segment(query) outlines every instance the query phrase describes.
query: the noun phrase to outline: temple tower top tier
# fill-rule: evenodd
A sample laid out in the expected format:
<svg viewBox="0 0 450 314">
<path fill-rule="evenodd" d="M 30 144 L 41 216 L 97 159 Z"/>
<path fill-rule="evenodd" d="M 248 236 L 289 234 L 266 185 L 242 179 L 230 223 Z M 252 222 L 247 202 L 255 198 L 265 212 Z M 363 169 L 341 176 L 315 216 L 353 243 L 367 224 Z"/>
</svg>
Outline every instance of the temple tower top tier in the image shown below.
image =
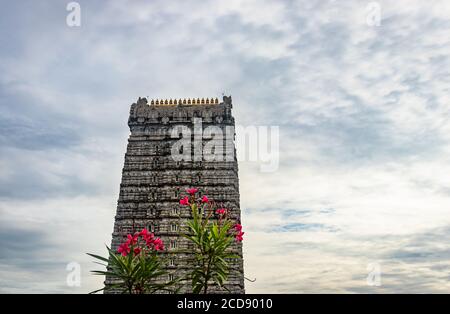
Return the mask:
<svg viewBox="0 0 450 314">
<path fill-rule="evenodd" d="M 232 105 L 232 101 L 231 96 L 223 96 L 223 101 L 219 102 L 218 98 L 204 98 L 190 99 L 192 98 L 173 100 L 174 99 L 151 100 L 149 104 L 148 99 L 139 97 L 138 101 L 131 105 L 128 124 L 131 130 L 143 131 L 146 126 L 159 124 L 166 125 L 182 123 L 188 123 L 192 122 L 194 118 L 202 118 L 203 123 L 210 124 L 234 125 L 234 119 L 231 113 Z"/>
</svg>

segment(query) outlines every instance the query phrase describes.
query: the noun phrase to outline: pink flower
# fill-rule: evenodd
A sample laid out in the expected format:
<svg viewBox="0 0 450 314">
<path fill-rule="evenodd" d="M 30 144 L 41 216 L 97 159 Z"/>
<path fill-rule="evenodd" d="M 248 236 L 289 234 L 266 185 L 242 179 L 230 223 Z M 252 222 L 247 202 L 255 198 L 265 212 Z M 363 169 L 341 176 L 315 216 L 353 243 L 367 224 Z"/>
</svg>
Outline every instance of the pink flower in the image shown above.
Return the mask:
<svg viewBox="0 0 450 314">
<path fill-rule="evenodd" d="M 139 236 L 141 236 L 146 243 L 147 243 L 153 239 L 154 235 L 153 233 L 149 233 L 147 229 L 144 228 L 139 234 Z"/>
<path fill-rule="evenodd" d="M 146 239 L 145 237 L 146 246 L 149 248 L 151 248 L 153 244 L 154 240 L 155 239 L 153 234 L 151 233 Z"/>
<path fill-rule="evenodd" d="M 130 253 L 130 248 L 126 242 L 122 244 L 121 244 L 118 249 L 117 252 L 121 254 L 123 256 L 128 256 L 126 255 Z"/>
<path fill-rule="evenodd" d="M 191 195 L 193 195 L 198 192 L 198 189 L 196 188 L 191 188 L 186 190 L 188 194 L 189 193 Z"/>
<path fill-rule="evenodd" d="M 181 199 L 179 203 L 182 205 L 189 206 L 189 198 L 187 197 L 183 197 L 185 198 Z"/>
<path fill-rule="evenodd" d="M 209 202 L 209 198 L 205 195 L 204 195 L 201 200 L 203 203 L 208 203 Z"/>
<path fill-rule="evenodd" d="M 128 233 L 127 238 L 126 244 L 129 245 L 135 245 L 137 243 L 138 237 L 139 236 L 137 232 L 133 237 L 130 233 L 129 235 Z"/>
<path fill-rule="evenodd" d="M 141 248 L 140 247 L 136 247 L 135 249 L 134 247 L 134 254 L 136 255 L 140 254 L 141 250 Z"/>
<path fill-rule="evenodd" d="M 236 242 L 242 242 L 243 240 L 243 235 L 246 233 L 241 231 L 237 233 L 235 237 Z"/>
<path fill-rule="evenodd" d="M 152 233 L 147 234 L 144 238 L 144 240 L 146 243 L 148 247 L 152 242 L 154 238 L 154 234 Z"/>
<path fill-rule="evenodd" d="M 216 210 L 216 214 L 219 215 L 225 215 L 227 213 L 227 209 L 223 208 L 220 208 Z"/>
<path fill-rule="evenodd" d="M 149 234 L 147 229 L 145 227 L 139 234 L 139 236 L 142 236 L 145 240 L 145 237 L 149 236 L 147 235 Z"/>
<path fill-rule="evenodd" d="M 237 232 L 241 232 L 242 230 L 242 225 L 240 224 L 235 224 L 234 228 Z"/>
<path fill-rule="evenodd" d="M 153 241 L 153 246 L 155 251 L 160 251 L 164 250 L 164 246 L 163 241 L 159 238 L 155 238 Z"/>
</svg>

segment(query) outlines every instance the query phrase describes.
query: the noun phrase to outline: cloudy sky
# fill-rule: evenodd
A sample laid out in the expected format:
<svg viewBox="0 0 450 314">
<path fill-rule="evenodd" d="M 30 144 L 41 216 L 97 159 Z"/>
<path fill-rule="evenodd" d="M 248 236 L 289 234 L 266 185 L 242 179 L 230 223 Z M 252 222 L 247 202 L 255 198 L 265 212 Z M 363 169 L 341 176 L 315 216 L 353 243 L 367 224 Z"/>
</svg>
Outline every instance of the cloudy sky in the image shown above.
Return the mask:
<svg viewBox="0 0 450 314">
<path fill-rule="evenodd" d="M 232 94 L 236 124 L 280 126 L 280 165 L 276 172 L 263 173 L 256 162 L 240 162 L 241 205 L 246 234 L 244 250 L 246 276 L 257 280 L 246 284 L 247 293 L 339 293 L 450 292 L 450 2 L 415 0 L 389 1 L 281 1 L 81 1 L 81 26 L 69 27 L 66 23 L 68 1 L 1 1 L 0 15 L 0 292 L 30 292 L 85 293 L 101 287 L 102 279 L 88 274 L 95 266 L 85 252 L 105 254 L 104 244 L 110 241 L 128 132 L 127 121 L 130 104 L 139 96 L 160 97 L 221 97 L 222 93 Z M 73 262 L 81 264 L 81 287 L 68 287 L 66 264 Z M 367 282 L 378 268 L 381 272 L 381 286 L 370 286 Z M 381 8 L 381 22 L 376 24 L 377 8 Z"/>
</svg>

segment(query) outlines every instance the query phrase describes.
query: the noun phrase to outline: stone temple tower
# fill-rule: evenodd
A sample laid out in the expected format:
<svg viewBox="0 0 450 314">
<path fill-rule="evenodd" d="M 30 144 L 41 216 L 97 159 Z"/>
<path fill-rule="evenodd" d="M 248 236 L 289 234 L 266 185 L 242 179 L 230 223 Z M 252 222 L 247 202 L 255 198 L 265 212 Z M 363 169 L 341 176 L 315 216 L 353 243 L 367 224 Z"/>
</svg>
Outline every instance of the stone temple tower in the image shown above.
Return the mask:
<svg viewBox="0 0 450 314">
<path fill-rule="evenodd" d="M 232 106 L 231 97 L 224 96 L 221 103 L 217 98 L 203 99 L 153 100 L 149 103 L 144 97 L 131 105 L 128 123 L 131 132 L 128 141 L 112 238 L 112 248 L 115 250 L 127 234 L 146 228 L 164 241 L 166 248 L 163 254 L 167 255 L 169 262 L 167 268 L 169 275 L 159 280 L 169 280 L 173 277 L 181 277 L 190 271 L 193 263 L 193 247 L 179 233 L 191 216 L 190 209 L 179 204 L 180 198 L 186 195 L 186 188 L 197 187 L 201 194 L 206 194 L 220 205 L 231 210 L 231 218 L 240 222 L 238 169 L 234 143 L 234 119 L 231 112 Z M 230 274 L 226 286 L 231 293 L 244 293 L 243 259 L 232 261 Z M 212 160 L 201 154 L 210 139 L 207 131 L 210 126 L 223 130 L 223 138 L 219 138 L 219 142 L 223 144 L 223 149 L 213 153 L 224 157 Z M 189 149 L 179 147 L 182 127 L 191 131 L 192 144 Z M 191 292 L 191 282 L 183 282 L 180 292 L 185 293 Z M 233 249 L 238 255 L 242 256 L 242 243 L 235 243 Z M 183 154 L 188 157 L 181 160 L 174 158 L 174 152 Z M 217 288 L 213 292 L 228 292 Z M 111 281 L 106 277 L 106 284 Z"/>
</svg>

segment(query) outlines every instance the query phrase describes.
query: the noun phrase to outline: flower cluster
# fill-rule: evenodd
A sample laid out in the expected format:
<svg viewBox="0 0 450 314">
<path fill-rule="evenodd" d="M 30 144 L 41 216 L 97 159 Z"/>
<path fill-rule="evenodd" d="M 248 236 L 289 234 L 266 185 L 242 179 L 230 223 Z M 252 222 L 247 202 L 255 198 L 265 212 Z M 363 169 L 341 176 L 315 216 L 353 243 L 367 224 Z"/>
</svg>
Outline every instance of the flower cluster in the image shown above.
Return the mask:
<svg viewBox="0 0 450 314">
<path fill-rule="evenodd" d="M 191 196 L 195 195 L 198 191 L 198 189 L 196 188 L 190 188 L 186 190 L 188 194 L 192 195 Z"/>
<path fill-rule="evenodd" d="M 227 209 L 225 208 L 220 208 L 216 210 L 216 214 L 220 216 L 225 216 L 227 213 Z"/>
<path fill-rule="evenodd" d="M 180 205 L 188 206 L 190 205 L 189 203 L 189 199 L 188 197 L 184 197 L 184 198 L 180 200 Z"/>
<path fill-rule="evenodd" d="M 127 236 L 127 240 L 118 247 L 117 252 L 123 256 L 127 256 L 132 251 L 135 256 L 139 254 L 144 251 L 160 251 L 164 250 L 164 245 L 163 241 L 159 238 L 155 237 L 153 233 L 149 233 L 147 229 L 144 228 L 141 232 L 137 232 L 133 235 L 129 234 Z"/>
<path fill-rule="evenodd" d="M 242 225 L 240 224 L 235 224 L 234 228 L 235 232 L 235 240 L 238 242 L 242 242 L 243 240 L 243 236 L 245 232 L 242 231 Z"/>
</svg>

